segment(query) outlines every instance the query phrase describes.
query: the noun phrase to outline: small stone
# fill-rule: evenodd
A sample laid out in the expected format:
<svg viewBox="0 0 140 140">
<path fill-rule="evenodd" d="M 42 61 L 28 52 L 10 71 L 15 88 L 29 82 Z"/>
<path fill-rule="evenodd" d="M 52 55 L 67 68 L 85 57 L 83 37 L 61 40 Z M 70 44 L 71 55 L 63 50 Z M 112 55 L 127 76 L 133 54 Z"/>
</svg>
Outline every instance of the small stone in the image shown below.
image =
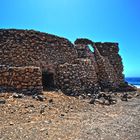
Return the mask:
<svg viewBox="0 0 140 140">
<path fill-rule="evenodd" d="M 78 98 L 80 99 L 78 100 L 83 100 L 84 98 L 84 97 L 80 95 Z"/>
<path fill-rule="evenodd" d="M 66 115 L 62 114 L 59 116 L 63 117 Z"/>
<path fill-rule="evenodd" d="M 45 111 L 45 107 L 46 109 L 47 105 L 41 105 L 40 114 L 43 114 Z"/>
<path fill-rule="evenodd" d="M 4 99 L 0 99 L 0 104 L 5 104 L 6 102 Z"/>
<path fill-rule="evenodd" d="M 43 107 L 42 109 L 41 107 L 40 114 L 43 114 L 45 111 Z"/>
<path fill-rule="evenodd" d="M 39 101 L 44 101 L 46 98 L 44 96 L 40 95 L 37 96 L 37 97 Z"/>
<path fill-rule="evenodd" d="M 126 93 L 122 95 L 121 100 L 124 101 L 128 101 L 128 94 Z"/>
<path fill-rule="evenodd" d="M 39 132 L 47 131 L 47 128 L 43 128 L 39 130 L 41 131 Z"/>
<path fill-rule="evenodd" d="M 51 99 L 50 98 L 49 103 L 53 103 L 53 99 Z"/>
<path fill-rule="evenodd" d="M 89 93 L 86 95 L 91 96 L 91 94 Z"/>
<path fill-rule="evenodd" d="M 10 125 L 14 125 L 14 123 L 12 122 L 9 123 Z"/>
<path fill-rule="evenodd" d="M 33 95 L 32 96 L 33 99 L 37 99 L 37 95 L 35 94 Z"/>
<path fill-rule="evenodd" d="M 23 98 L 24 96 L 25 95 L 21 94 L 14 93 L 13 96 L 13 98 Z"/>
<path fill-rule="evenodd" d="M 105 99 L 103 98 L 99 98 L 101 99 L 95 99 L 96 102 L 103 105 L 105 103 Z"/>
<path fill-rule="evenodd" d="M 32 104 L 28 104 L 30 105 L 25 105 L 25 108 L 30 108 L 28 107 L 34 108 L 36 107 Z"/>
<path fill-rule="evenodd" d="M 62 92 L 59 88 L 58 93 L 62 93 Z"/>
<path fill-rule="evenodd" d="M 140 93 L 138 92 L 137 91 L 134 95 L 134 97 L 136 97 L 140 96 Z"/>
<path fill-rule="evenodd" d="M 110 105 L 110 104 L 109 100 L 105 100 L 104 103 L 104 105 Z"/>
<path fill-rule="evenodd" d="M 43 121 L 47 124 L 51 124 L 53 122 L 51 120 L 50 120 Z"/>
<path fill-rule="evenodd" d="M 40 101 L 43 101 L 47 98 L 41 95 L 33 95 L 32 98 L 33 98 Z"/>
<path fill-rule="evenodd" d="M 89 103 L 91 104 L 95 104 L 95 99 L 91 99 Z"/>
<path fill-rule="evenodd" d="M 134 97 L 132 95 L 127 95 L 129 96 L 126 98 L 131 99 Z"/>
</svg>

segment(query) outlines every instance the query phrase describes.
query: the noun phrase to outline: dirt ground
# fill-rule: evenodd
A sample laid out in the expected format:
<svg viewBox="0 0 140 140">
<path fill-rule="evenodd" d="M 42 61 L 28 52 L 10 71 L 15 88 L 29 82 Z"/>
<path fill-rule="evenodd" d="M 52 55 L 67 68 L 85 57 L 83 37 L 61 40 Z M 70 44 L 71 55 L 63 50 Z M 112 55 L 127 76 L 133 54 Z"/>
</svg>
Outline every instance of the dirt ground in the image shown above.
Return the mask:
<svg viewBox="0 0 140 140">
<path fill-rule="evenodd" d="M 62 93 L 54 92 L 44 92 L 44 96 L 46 97 L 46 101 L 37 101 L 36 99 L 32 99 L 32 97 L 26 96 L 22 98 L 13 98 L 11 93 L 0 94 L 0 99 L 3 99 L 7 102 L 4 104 L 0 104 L 0 140 L 140 140 L 140 97 L 135 97 L 127 101 L 122 101 L 118 98 L 117 104 L 111 105 L 109 106 L 97 104 L 96 105 L 90 104 L 88 100 L 79 99 L 74 97 L 68 97 Z"/>
</svg>

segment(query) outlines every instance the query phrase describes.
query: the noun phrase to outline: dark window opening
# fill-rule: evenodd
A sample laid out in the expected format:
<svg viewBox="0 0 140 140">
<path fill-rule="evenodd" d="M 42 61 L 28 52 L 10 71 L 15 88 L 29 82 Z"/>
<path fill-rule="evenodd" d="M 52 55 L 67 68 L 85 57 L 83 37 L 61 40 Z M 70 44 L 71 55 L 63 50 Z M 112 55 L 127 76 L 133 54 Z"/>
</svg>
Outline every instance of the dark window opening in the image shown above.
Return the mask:
<svg viewBox="0 0 140 140">
<path fill-rule="evenodd" d="M 43 72 L 42 73 L 42 78 L 43 90 L 53 90 L 55 88 L 54 79 L 54 73 L 51 73 L 47 71 Z"/>
</svg>

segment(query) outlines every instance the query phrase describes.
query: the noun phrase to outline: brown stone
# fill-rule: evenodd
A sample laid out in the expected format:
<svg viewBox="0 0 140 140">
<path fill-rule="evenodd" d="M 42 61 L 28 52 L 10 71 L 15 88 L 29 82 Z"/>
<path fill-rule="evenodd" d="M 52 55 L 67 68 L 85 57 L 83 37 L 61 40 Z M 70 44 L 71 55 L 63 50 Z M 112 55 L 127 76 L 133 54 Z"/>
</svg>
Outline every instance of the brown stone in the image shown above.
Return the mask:
<svg viewBox="0 0 140 140">
<path fill-rule="evenodd" d="M 118 52 L 119 52 L 118 43 L 103 43 L 99 42 L 95 43 L 88 39 L 81 38 L 76 40 L 74 45 L 67 39 L 53 35 L 48 34 L 35 31 L 23 30 L 9 29 L 0 29 L 0 74 L 1 78 L 0 82 L 0 86 L 6 86 L 6 88 L 13 87 L 18 89 L 21 88 L 21 89 L 26 87 L 27 91 L 39 89 L 42 91 L 42 72 L 45 71 L 48 73 L 47 77 L 46 81 L 49 83 L 47 80 L 52 80 L 54 84 L 64 91 L 73 92 L 72 94 L 82 94 L 83 92 L 87 92 L 92 91 L 95 84 L 99 85 L 103 88 L 119 88 L 121 83 L 124 83 L 123 68 L 122 59 Z M 89 45 L 94 48 L 94 52 L 91 52 Z M 19 36 L 21 37 L 19 40 Z"/>
</svg>

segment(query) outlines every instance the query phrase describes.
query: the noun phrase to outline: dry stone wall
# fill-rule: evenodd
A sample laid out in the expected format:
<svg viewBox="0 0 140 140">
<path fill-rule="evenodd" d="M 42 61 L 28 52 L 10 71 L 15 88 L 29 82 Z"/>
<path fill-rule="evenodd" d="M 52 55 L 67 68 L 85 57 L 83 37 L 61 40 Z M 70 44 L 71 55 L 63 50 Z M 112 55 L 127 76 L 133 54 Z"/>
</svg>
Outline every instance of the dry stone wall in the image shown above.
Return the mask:
<svg viewBox="0 0 140 140">
<path fill-rule="evenodd" d="M 98 70 L 97 74 L 98 76 L 98 80 L 100 84 L 100 85 L 102 88 L 102 90 L 107 89 L 107 88 L 110 89 L 114 90 L 118 88 L 119 84 L 117 76 L 115 71 L 113 67 L 110 63 L 108 58 L 107 57 L 103 57 L 99 54 L 94 56 L 96 56 L 96 61 L 98 66 Z M 99 53 L 97 49 L 96 52 L 97 53 Z"/>
<path fill-rule="evenodd" d="M 92 64 L 93 65 L 94 65 L 96 73 L 98 72 L 98 67 L 95 59 L 95 55 L 93 51 L 92 53 L 88 45 L 87 46 L 87 42 L 86 44 L 78 44 L 75 45 L 76 51 L 77 49 L 78 58 L 82 58 L 83 60 L 83 58 L 88 59 L 90 59 Z M 83 42 L 86 43 L 84 41 L 82 38 L 82 42 L 80 41 L 80 43 L 81 43 Z M 78 43 L 79 43 L 78 41 L 74 41 Z M 90 41 L 88 40 L 88 42 L 92 42 Z"/>
<path fill-rule="evenodd" d="M 93 66 L 90 59 L 84 59 L 80 58 L 82 59 L 77 59 L 76 58 L 75 63 L 72 64 L 66 63 L 62 65 L 59 65 L 57 72 L 57 82 L 59 86 L 63 91 L 65 93 L 69 95 L 79 95 L 83 94 L 84 95 L 90 93 L 88 92 L 93 92 L 94 88 L 93 90 L 94 85 L 98 83 L 98 81 L 94 65 Z"/>
<path fill-rule="evenodd" d="M 87 39 L 77 39 L 75 42 L 78 47 L 77 50 L 79 52 L 78 54 L 78 58 L 80 55 L 80 59 L 81 57 L 86 58 L 86 57 L 91 59 L 89 60 L 92 60 L 92 64 L 95 66 L 95 70 L 98 78 L 98 82 L 102 88 L 102 89 L 109 88 L 115 90 L 113 89 L 117 89 L 120 83 L 121 80 L 121 82 L 125 81 L 121 79 L 119 73 L 117 72 L 116 65 L 117 67 L 117 68 L 121 69 L 121 67 L 119 67 L 119 64 L 123 65 L 121 61 L 118 65 L 118 61 L 117 63 L 116 60 L 117 59 L 119 55 L 118 54 L 118 50 L 117 46 L 116 49 L 114 46 L 114 51 L 112 47 L 105 47 L 99 48 L 100 47 L 98 43 L 94 43 L 91 41 Z M 86 46 L 90 44 L 94 49 L 94 53 L 91 53 L 88 48 L 88 47 Z M 117 55 L 117 58 L 116 58 L 111 59 L 114 53 L 115 54 L 114 57 Z M 115 43 L 108 43 L 108 46 L 111 44 L 116 45 Z M 114 52 L 112 55 L 111 52 Z M 122 70 L 121 73 L 122 75 Z"/>
<path fill-rule="evenodd" d="M 41 92 L 42 88 L 37 87 L 42 85 L 42 80 L 41 82 L 42 76 L 41 74 L 33 75 L 36 73 L 32 72 L 33 78 L 30 74 L 30 72 L 26 73 L 22 72 L 24 71 L 24 67 L 32 67 L 30 66 L 39 67 L 43 72 L 47 71 L 47 73 L 55 73 L 55 72 L 57 65 L 62 64 L 67 62 L 70 63 L 75 60 L 76 57 L 77 59 L 77 53 L 75 49 L 74 50 L 74 45 L 69 41 L 67 39 L 45 33 L 41 33 L 36 31 L 30 30 L 21 30 L 11 29 L 9 30 L 5 29 L 1 29 L 0 32 L 0 65 L 3 66 L 3 65 L 7 66 L 7 72 L 9 72 L 9 68 L 15 70 L 14 74 L 16 72 L 17 72 L 16 81 L 12 80 L 14 81 L 14 86 L 9 83 L 4 83 L 7 81 L 11 81 L 7 79 L 10 77 L 4 77 L 4 75 L 0 75 L 0 79 L 3 80 L 0 84 L 2 92 L 6 87 L 7 90 L 11 90 L 13 89 L 17 91 L 22 91 L 20 92 L 26 91 L 26 93 L 32 91 L 33 93 L 37 91 L 37 88 L 39 88 L 38 93 Z M 36 84 L 30 83 L 33 79 L 34 82 L 39 81 L 36 79 L 40 79 L 40 85 Z M 28 83 L 26 80 L 25 82 L 23 78 L 28 76 L 29 77 L 25 79 L 29 81 Z M 22 83 L 20 80 L 21 78 L 23 81 Z"/>
<path fill-rule="evenodd" d="M 117 80 L 120 84 L 123 83 L 124 83 L 123 67 L 122 60 L 121 56 L 119 54 L 119 50 L 118 43 L 103 43 L 99 42 L 94 44 L 96 45 L 96 46 L 102 56 L 108 58 L 110 64 L 112 65 L 117 76 Z"/>
<path fill-rule="evenodd" d="M 6 91 L 15 92 L 20 92 L 22 93 L 32 95 L 30 94 L 42 93 L 43 88 L 42 85 L 42 73 L 39 67 L 16 67 L 2 66 L 1 64 L 0 69 L 0 92 L 8 92 Z"/>
<path fill-rule="evenodd" d="M 66 62 L 70 63 L 76 58 L 77 58 L 76 50 L 74 49 L 74 45 L 69 41 L 66 39 L 52 35 L 45 33 L 41 33 L 36 31 L 30 30 L 13 30 L 15 29 L 7 30 L 2 30 L 1 28 L 0 33 L 0 63 L 1 65 L 18 66 L 37 66 L 41 68 L 43 70 L 55 70 L 55 68 L 58 64 L 62 64 Z"/>
<path fill-rule="evenodd" d="M 49 77 L 49 81 L 53 78 L 53 84 L 61 89 L 67 94 L 72 95 L 76 95 L 88 93 L 93 91 L 95 86 L 102 86 L 103 88 L 107 87 L 114 88 L 114 87 L 118 88 L 120 83 L 124 83 L 123 70 L 122 60 L 119 54 L 118 55 L 119 49 L 117 43 L 95 43 L 88 39 L 77 39 L 73 45 L 69 40 L 64 38 L 49 34 L 35 31 L 32 30 L 0 29 L 0 87 L 1 91 L 5 90 L 20 91 L 28 93 L 38 93 L 42 92 L 42 80 L 45 81 L 45 78 Z M 93 46 L 94 52 L 89 49 L 89 45 Z M 45 83 L 46 88 L 47 87 L 47 83 Z M 46 76 L 42 78 L 42 75 Z"/>
</svg>

